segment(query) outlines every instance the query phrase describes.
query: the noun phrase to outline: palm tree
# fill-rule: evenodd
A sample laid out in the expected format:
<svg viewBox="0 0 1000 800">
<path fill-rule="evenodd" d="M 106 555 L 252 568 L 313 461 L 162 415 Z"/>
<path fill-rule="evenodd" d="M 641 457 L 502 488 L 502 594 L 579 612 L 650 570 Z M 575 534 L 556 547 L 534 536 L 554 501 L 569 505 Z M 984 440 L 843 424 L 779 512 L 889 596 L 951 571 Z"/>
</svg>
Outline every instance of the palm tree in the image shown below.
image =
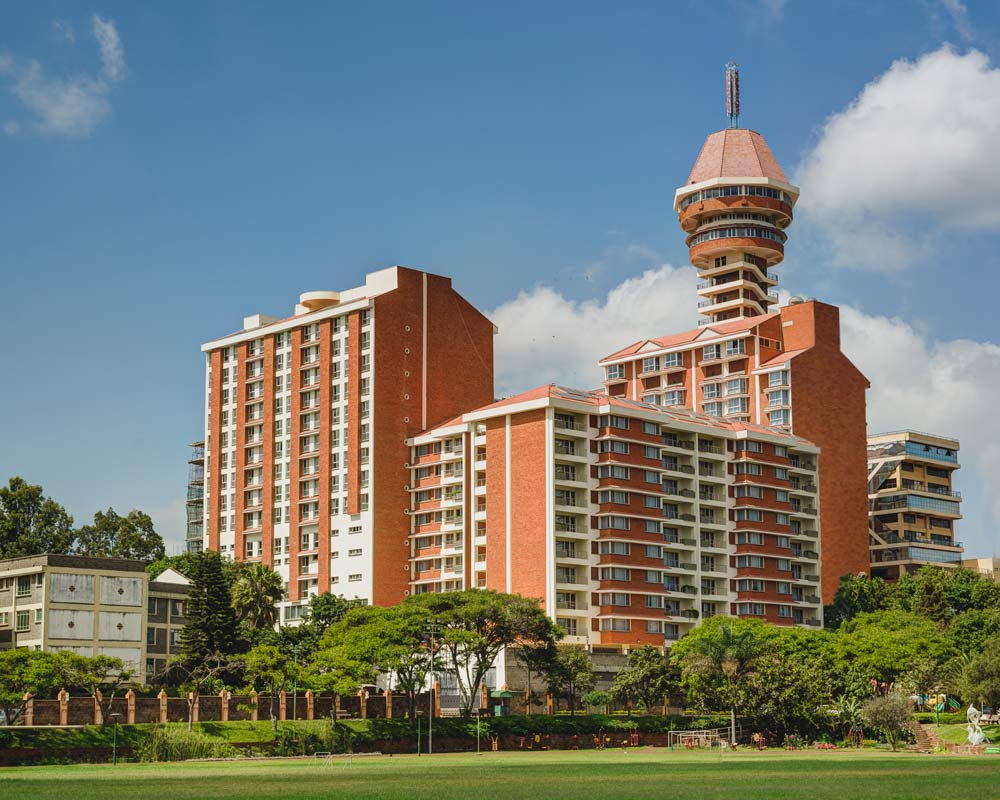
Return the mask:
<svg viewBox="0 0 1000 800">
<path fill-rule="evenodd" d="M 256 629 L 274 628 L 278 621 L 277 603 L 284 598 L 283 580 L 279 574 L 266 565 L 257 563 L 249 566 L 242 570 L 232 587 L 232 603 L 239 620 Z"/>
<path fill-rule="evenodd" d="M 765 643 L 750 626 L 735 626 L 731 620 L 723 619 L 710 634 L 705 633 L 692 642 L 691 648 L 683 658 L 683 667 L 686 672 L 711 678 L 721 677 L 725 685 L 720 694 L 731 711 L 731 738 L 735 745 L 735 709 L 737 702 L 737 691 L 740 680 L 753 672 L 755 661 L 761 653 Z"/>
</svg>

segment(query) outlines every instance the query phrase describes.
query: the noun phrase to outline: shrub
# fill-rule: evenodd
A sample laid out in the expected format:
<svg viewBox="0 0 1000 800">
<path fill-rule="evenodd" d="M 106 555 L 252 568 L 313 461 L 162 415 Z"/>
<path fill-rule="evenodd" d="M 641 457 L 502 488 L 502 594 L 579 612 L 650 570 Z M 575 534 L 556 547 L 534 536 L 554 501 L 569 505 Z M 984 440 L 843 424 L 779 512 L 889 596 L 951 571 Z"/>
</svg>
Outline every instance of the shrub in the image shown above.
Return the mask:
<svg viewBox="0 0 1000 800">
<path fill-rule="evenodd" d="M 234 757 L 240 752 L 230 744 L 213 739 L 197 731 L 160 726 L 154 729 L 148 737 L 138 743 L 136 753 L 141 761 L 152 762 L 182 761 L 192 759 Z"/>
<path fill-rule="evenodd" d="M 888 694 L 890 695 L 873 697 L 866 701 L 862 709 L 862 719 L 867 726 L 881 731 L 885 736 L 892 750 L 895 751 L 902 730 L 907 724 L 910 718 L 909 699 L 900 694 Z"/>
</svg>

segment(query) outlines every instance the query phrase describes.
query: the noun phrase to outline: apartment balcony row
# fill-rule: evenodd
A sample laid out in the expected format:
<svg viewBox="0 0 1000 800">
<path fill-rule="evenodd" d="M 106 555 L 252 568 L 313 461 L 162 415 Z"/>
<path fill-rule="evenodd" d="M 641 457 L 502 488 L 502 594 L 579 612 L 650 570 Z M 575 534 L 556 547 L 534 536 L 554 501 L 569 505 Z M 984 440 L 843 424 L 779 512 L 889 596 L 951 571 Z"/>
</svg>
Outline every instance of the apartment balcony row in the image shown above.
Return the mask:
<svg viewBox="0 0 1000 800">
<path fill-rule="evenodd" d="M 898 487 L 894 481 L 890 482 L 888 481 L 879 488 L 877 492 L 869 497 L 881 496 L 908 491 L 926 492 L 930 494 L 961 499 L 962 496 L 960 492 L 951 490 L 949 487 L 931 485 L 921 481 L 904 479 Z"/>
<path fill-rule="evenodd" d="M 948 536 L 939 535 L 921 536 L 918 534 L 905 532 L 901 535 L 894 532 L 880 534 L 880 538 L 887 544 L 914 543 L 939 547 L 954 548 L 959 550 L 963 550 L 963 542 L 954 540 Z"/>
<path fill-rule="evenodd" d="M 888 497 L 879 496 L 869 504 L 874 512 L 894 511 L 907 511 L 928 512 L 957 519 L 961 517 L 958 503 L 950 501 L 926 497 L 919 495 L 908 495 L 900 497 L 898 496 Z"/>
<path fill-rule="evenodd" d="M 870 556 L 871 564 L 900 564 L 909 563 L 922 564 L 926 563 L 937 564 L 941 566 L 957 566 L 962 560 L 963 552 L 924 547 L 894 547 L 886 549 L 872 549 Z"/>
</svg>

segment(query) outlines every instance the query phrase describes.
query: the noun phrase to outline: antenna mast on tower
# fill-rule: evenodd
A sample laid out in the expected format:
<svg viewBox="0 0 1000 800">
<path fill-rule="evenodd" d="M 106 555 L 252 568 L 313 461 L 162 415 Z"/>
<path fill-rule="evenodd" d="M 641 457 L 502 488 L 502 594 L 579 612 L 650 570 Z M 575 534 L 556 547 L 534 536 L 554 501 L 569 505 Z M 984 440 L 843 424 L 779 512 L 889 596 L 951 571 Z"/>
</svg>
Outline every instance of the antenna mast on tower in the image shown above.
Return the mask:
<svg viewBox="0 0 1000 800">
<path fill-rule="evenodd" d="M 729 121 L 729 128 L 739 128 L 740 101 L 739 76 L 739 65 L 731 60 L 726 66 L 726 111 Z"/>
</svg>

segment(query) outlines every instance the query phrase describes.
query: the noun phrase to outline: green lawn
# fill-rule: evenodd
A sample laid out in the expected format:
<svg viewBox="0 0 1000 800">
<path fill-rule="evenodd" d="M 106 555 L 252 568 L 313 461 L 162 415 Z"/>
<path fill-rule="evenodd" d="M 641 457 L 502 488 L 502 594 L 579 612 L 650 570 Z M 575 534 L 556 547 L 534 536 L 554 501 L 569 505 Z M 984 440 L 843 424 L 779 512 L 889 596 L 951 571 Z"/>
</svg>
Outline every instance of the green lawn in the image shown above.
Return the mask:
<svg viewBox="0 0 1000 800">
<path fill-rule="evenodd" d="M 943 742 L 958 744 L 966 744 L 968 737 L 967 724 L 947 724 L 949 725 L 932 726 L 932 730 L 934 730 L 939 739 Z M 995 744 L 1000 743 L 1000 726 L 983 726 L 982 729 L 990 743 Z"/>
<path fill-rule="evenodd" d="M 675 752 L 643 747 L 633 751 L 457 754 L 432 756 L 356 757 L 351 765 L 344 757 L 321 764 L 310 760 L 246 762 L 61 766 L 12 768 L 0 771 L 0 797 L 37 800 L 96 800 L 236 798 L 240 800 L 338 798 L 458 800 L 490 798 L 556 800 L 675 798 L 717 799 L 778 798 L 819 800 L 877 796 L 883 798 L 996 797 L 1000 757 L 963 757 L 865 751 L 837 752 L 743 752 L 732 754 Z"/>
</svg>

